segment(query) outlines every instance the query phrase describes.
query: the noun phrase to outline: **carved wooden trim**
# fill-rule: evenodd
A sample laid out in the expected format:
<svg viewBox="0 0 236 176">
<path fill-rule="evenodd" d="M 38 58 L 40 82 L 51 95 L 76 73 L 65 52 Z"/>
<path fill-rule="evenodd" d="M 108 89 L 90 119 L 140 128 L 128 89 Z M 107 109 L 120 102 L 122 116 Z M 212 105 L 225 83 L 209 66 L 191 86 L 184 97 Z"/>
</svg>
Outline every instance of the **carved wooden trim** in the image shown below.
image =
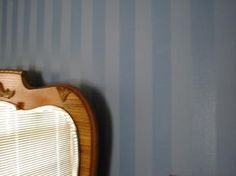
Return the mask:
<svg viewBox="0 0 236 176">
<path fill-rule="evenodd" d="M 1 82 L 0 83 L 0 97 L 7 98 L 9 99 L 14 96 L 15 92 L 14 90 L 4 89 L 4 88 Z"/>
<path fill-rule="evenodd" d="M 71 92 L 70 90 L 65 87 L 57 87 L 57 90 L 59 94 L 62 101 L 63 102 L 65 102 L 68 96 Z"/>
</svg>

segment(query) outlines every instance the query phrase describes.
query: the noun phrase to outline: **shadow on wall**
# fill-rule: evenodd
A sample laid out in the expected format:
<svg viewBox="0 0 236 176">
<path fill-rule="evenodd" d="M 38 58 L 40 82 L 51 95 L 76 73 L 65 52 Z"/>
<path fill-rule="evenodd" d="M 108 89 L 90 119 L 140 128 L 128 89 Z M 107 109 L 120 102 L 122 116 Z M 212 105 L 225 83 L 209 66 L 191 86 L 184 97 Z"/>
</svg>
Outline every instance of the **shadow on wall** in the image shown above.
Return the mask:
<svg viewBox="0 0 236 176">
<path fill-rule="evenodd" d="M 31 83 L 30 84 L 30 86 L 35 87 L 40 87 L 44 86 L 44 83 L 41 72 L 37 71 L 33 68 L 32 68 L 28 70 L 27 71 L 27 75 L 26 79 L 27 77 L 27 82 Z"/>
<path fill-rule="evenodd" d="M 90 83 L 83 81 L 78 85 L 75 81 L 72 81 L 72 85 L 76 85 L 78 87 L 79 85 L 79 88 L 82 93 L 86 98 L 91 106 L 95 115 L 98 124 L 99 136 L 99 152 L 98 157 L 99 155 L 98 164 L 98 176 L 109 176 L 110 169 L 111 151 L 112 145 L 111 147 L 112 141 L 112 126 L 111 115 L 107 104 L 101 92 L 90 84 Z M 27 71 L 27 81 L 29 82 L 31 86 L 36 87 L 40 87 L 44 85 L 44 82 L 42 77 L 42 73 L 40 71 L 36 71 L 33 67 L 31 69 Z"/>
<path fill-rule="evenodd" d="M 107 104 L 101 92 L 90 84 L 86 82 L 81 82 L 80 86 L 79 86 L 81 91 L 86 97 L 89 101 L 90 106 L 91 105 L 96 117 L 97 123 L 98 121 L 99 135 L 99 151 L 98 170 L 98 176 L 109 176 L 110 166 L 112 142 L 112 126 L 111 115 Z"/>
</svg>

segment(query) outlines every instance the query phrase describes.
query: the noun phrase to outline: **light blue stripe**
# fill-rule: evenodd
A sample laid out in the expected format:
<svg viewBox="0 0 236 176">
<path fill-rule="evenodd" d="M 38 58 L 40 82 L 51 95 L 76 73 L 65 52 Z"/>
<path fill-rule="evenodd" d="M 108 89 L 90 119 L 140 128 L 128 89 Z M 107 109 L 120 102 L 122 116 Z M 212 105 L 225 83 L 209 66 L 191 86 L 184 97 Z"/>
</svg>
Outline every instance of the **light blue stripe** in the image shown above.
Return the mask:
<svg viewBox="0 0 236 176">
<path fill-rule="evenodd" d="M 81 6 L 81 0 L 72 0 L 71 15 L 71 50 L 73 54 L 77 55 L 80 50 L 81 46 L 81 11 L 82 13 Z"/>
<path fill-rule="evenodd" d="M 45 0 L 41 0 L 37 1 L 37 33 L 36 31 L 37 39 L 37 44 L 38 50 L 41 50 L 43 46 L 43 40 L 44 36 L 43 38 L 44 32 L 44 20 L 45 14 L 44 16 L 45 12 Z"/>
<path fill-rule="evenodd" d="M 134 176 L 134 133 L 134 58 L 134 32 L 135 4 L 135 0 L 120 0 L 120 175 L 125 176 Z"/>
<path fill-rule="evenodd" d="M 54 49 L 58 49 L 60 48 L 61 36 L 61 24 L 62 8 L 62 4 L 61 0 L 53 0 L 53 18 L 52 35 L 52 48 Z"/>
<path fill-rule="evenodd" d="M 13 9 L 12 24 L 12 52 L 11 52 L 14 58 L 15 54 L 17 45 L 17 40 L 16 42 L 17 36 L 17 14 L 18 0 L 13 0 Z"/>
<path fill-rule="evenodd" d="M 210 120 L 215 121 L 214 113 L 211 112 L 216 107 L 212 107 L 210 100 L 212 92 L 214 92 L 215 86 L 212 81 L 212 77 L 215 63 L 213 55 L 214 39 L 214 0 L 192 0 L 191 8 L 192 20 L 192 47 L 193 69 L 193 83 L 194 93 L 193 97 L 194 101 L 193 118 L 193 138 L 193 152 L 192 156 L 193 166 L 193 175 L 197 175 L 206 176 L 212 175 L 211 172 L 212 167 L 214 167 L 212 162 L 215 162 L 209 156 L 214 153 L 209 153 L 211 146 L 207 145 L 207 140 L 213 136 L 208 136 L 208 131 L 214 123 L 210 124 L 206 123 Z M 214 143 L 210 144 L 214 146 Z"/>
<path fill-rule="evenodd" d="M 105 87 L 104 88 L 105 84 L 105 0 L 96 0 L 94 1 L 93 18 L 93 70 L 94 80 L 96 84 L 100 90 L 104 91 Z"/>
<path fill-rule="evenodd" d="M 153 44 L 152 48 L 153 52 L 153 112 L 153 176 L 159 175 L 160 176 L 166 176 L 170 174 L 171 166 L 171 102 L 171 82 L 170 43 L 170 16 L 171 12 L 170 5 L 170 0 L 152 0 L 152 21 L 153 25 L 152 29 L 153 33 Z"/>
<path fill-rule="evenodd" d="M 30 13 L 31 1 L 29 0 L 25 0 L 24 13 L 24 26 L 23 39 L 23 43 L 24 51 L 28 51 L 29 47 L 29 38 L 30 22 Z"/>
</svg>

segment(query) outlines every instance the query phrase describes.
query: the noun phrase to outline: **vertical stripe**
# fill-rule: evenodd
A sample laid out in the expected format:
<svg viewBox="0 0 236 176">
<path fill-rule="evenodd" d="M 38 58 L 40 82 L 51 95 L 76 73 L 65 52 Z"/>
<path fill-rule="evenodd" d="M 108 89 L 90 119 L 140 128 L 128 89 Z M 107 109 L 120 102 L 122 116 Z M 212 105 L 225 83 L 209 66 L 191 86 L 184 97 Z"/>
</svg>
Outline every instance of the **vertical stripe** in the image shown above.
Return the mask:
<svg viewBox="0 0 236 176">
<path fill-rule="evenodd" d="M 152 28 L 153 34 L 152 36 L 153 40 L 152 46 L 153 64 L 152 68 L 153 72 L 153 135 L 153 176 L 159 175 L 162 176 L 170 174 L 171 166 L 171 102 L 171 76 L 170 53 L 170 0 L 152 0 L 152 20 L 153 26 Z"/>
<path fill-rule="evenodd" d="M 69 67 L 68 69 L 69 63 L 67 62 L 71 60 L 70 45 L 71 26 L 71 0 L 66 0 L 68 1 L 62 1 L 61 18 L 61 31 L 60 36 L 61 40 L 60 49 L 60 55 L 58 59 L 60 59 L 60 63 L 62 63 L 62 65 L 60 65 L 60 68 L 63 74 L 62 80 L 63 78 L 64 80 L 68 79 L 72 71 Z"/>
<path fill-rule="evenodd" d="M 71 50 L 74 55 L 78 57 L 78 55 L 77 54 L 79 53 L 81 46 L 80 39 L 81 41 L 81 13 L 82 9 L 81 4 L 81 0 L 72 0 L 71 11 L 71 34 L 70 38 L 71 42 Z M 78 60 L 80 58 L 76 59 Z"/>
<path fill-rule="evenodd" d="M 152 121 L 153 116 L 152 111 L 152 50 L 152 35 L 151 4 L 151 0 L 145 0 L 147 1 L 140 0 L 136 0 L 135 5 L 135 68 L 135 124 L 135 176 L 142 176 L 147 175 L 152 176 Z"/>
<path fill-rule="evenodd" d="M 95 2 L 94 0 L 93 13 L 93 52 L 93 67 L 94 83 L 95 81 L 97 87 L 101 90 L 104 91 L 105 79 L 105 0 L 96 0 Z"/>
<path fill-rule="evenodd" d="M 0 0 L 0 27 L 1 25 L 0 30 L 0 60 L 1 60 L 3 55 L 2 54 L 2 48 L 3 50 L 2 45 L 3 47 L 2 42 L 2 33 L 3 29 L 2 31 L 3 27 L 3 0 Z"/>
<path fill-rule="evenodd" d="M 81 67 L 81 74 L 84 79 L 90 81 L 92 81 L 92 61 L 93 53 L 92 55 L 93 48 L 92 50 L 93 44 L 92 46 L 93 39 L 92 41 L 93 32 L 92 34 L 93 28 L 93 0 L 82 0 L 82 7 L 81 12 L 82 10 L 81 27 L 81 51 L 80 53 L 81 65 L 83 65 L 83 67 Z"/>
<path fill-rule="evenodd" d="M 3 8 L 1 14 L 2 12 L 2 34 L 1 32 L 2 37 L 1 39 L 2 53 L 3 61 L 7 60 L 6 59 L 5 57 L 6 49 L 6 40 L 7 24 L 7 7 L 6 9 L 7 5 L 7 0 L 3 0 L 2 6 Z M 4 65 L 4 62 L 1 63 Z"/>
<path fill-rule="evenodd" d="M 11 45 L 11 56 L 10 58 L 11 62 L 11 66 L 14 67 L 17 65 L 17 59 L 13 59 L 15 60 L 11 59 L 16 57 L 17 41 L 17 19 L 18 7 L 17 9 L 18 5 L 18 1 L 17 0 L 13 0 L 12 3 L 13 3 L 12 6 L 12 26 L 11 30 L 12 34 Z"/>
<path fill-rule="evenodd" d="M 22 57 L 23 49 L 23 45 L 24 45 L 23 41 L 24 29 L 24 6 L 25 2 L 26 1 L 22 0 L 21 3 L 18 3 L 17 12 L 17 36 L 16 43 L 17 47 L 16 45 L 17 50 L 16 48 L 17 63 L 20 64 L 22 64 L 18 62 L 22 62 L 20 60 L 20 57 Z"/>
<path fill-rule="evenodd" d="M 125 176 L 135 176 L 134 169 L 134 24 L 135 4 L 134 0 L 120 0 L 120 98 L 121 96 L 120 103 L 120 175 Z"/>
<path fill-rule="evenodd" d="M 119 20 L 119 0 L 106 0 L 106 21 L 105 26 L 106 24 L 105 32 L 106 36 L 105 38 L 106 40 L 105 45 L 106 43 L 105 70 L 106 68 L 105 75 L 106 76 L 105 83 L 105 90 L 106 98 L 111 109 L 112 118 L 113 126 L 112 124 L 113 130 L 112 143 L 111 170 L 109 175 L 116 176 L 120 176 L 120 152 L 119 148 L 120 140 L 120 119 L 119 110 L 120 106 L 119 104 L 120 100 L 119 89 L 120 82 L 119 77 L 120 64 L 119 60 L 120 52 L 119 54 L 120 48 L 120 33 L 119 29 L 120 25 Z"/>
<path fill-rule="evenodd" d="M 71 24 L 70 47 L 71 56 L 70 60 L 71 64 L 70 71 L 71 75 L 76 75 L 76 79 L 79 80 L 81 79 L 81 71 L 82 67 L 80 54 L 81 50 L 81 46 L 83 45 L 81 42 L 81 27 L 82 29 L 81 22 L 81 17 L 82 11 L 81 0 L 72 0 L 71 3 Z"/>
<path fill-rule="evenodd" d="M 95 85 L 97 90 L 103 94 L 104 93 L 105 85 L 105 9 L 105 0 L 95 0 L 93 4 L 93 27 L 92 56 L 92 66 L 93 82 Z M 100 133 L 104 133 L 104 134 L 100 139 L 100 153 L 105 155 L 103 160 L 98 160 L 100 161 L 98 171 L 98 175 L 106 175 L 106 170 L 109 163 L 107 154 L 110 153 L 109 148 L 109 124 L 108 118 L 104 112 L 104 116 L 100 116 L 105 118 L 102 120 L 104 125 L 104 129 L 100 129 Z M 100 103 L 97 99 L 96 93 L 92 95 L 92 100 L 95 104 L 99 104 Z M 102 110 L 102 106 L 95 106 L 97 107 L 101 107 Z"/>
<path fill-rule="evenodd" d="M 56 16 L 61 14 L 60 13 L 60 5 L 61 1 L 60 0 L 56 1 L 52 0 L 46 0 L 45 3 L 44 27 L 43 44 L 43 55 L 39 55 L 42 64 L 44 69 L 43 75 L 46 81 L 49 81 L 51 77 L 51 73 L 55 71 L 55 70 L 59 73 L 60 69 L 59 65 L 61 64 L 58 60 L 58 55 L 56 55 L 56 53 L 55 49 L 58 47 L 59 43 L 55 44 L 56 43 L 58 38 L 60 37 L 58 33 L 58 30 L 60 30 L 60 24 L 58 24 L 59 19 L 60 21 L 60 16 Z M 53 62 L 54 64 L 51 63 Z"/>
<path fill-rule="evenodd" d="M 29 30 L 30 22 L 30 13 L 31 1 L 29 0 L 25 0 L 24 9 L 24 29 L 23 38 L 24 42 L 23 44 L 25 53 L 26 52 L 28 52 L 29 46 L 29 32 L 30 28 Z"/>
<path fill-rule="evenodd" d="M 13 0 L 13 5 L 12 9 L 13 8 L 12 23 L 12 47 L 11 54 L 12 52 L 12 57 L 15 57 L 17 44 L 17 28 L 18 30 L 17 22 L 18 6 L 18 2 L 17 0 Z"/>
<path fill-rule="evenodd" d="M 52 46 L 54 50 L 58 50 L 60 49 L 61 39 L 61 26 L 62 10 L 62 0 L 53 0 L 53 18 L 52 35 Z"/>
<path fill-rule="evenodd" d="M 29 9 L 30 7 L 30 17 L 29 21 L 30 19 L 29 26 L 29 49 L 30 53 L 32 53 L 36 52 L 36 48 L 37 44 L 36 46 L 37 28 L 37 1 L 35 0 L 31 0 L 31 3 Z"/>
<path fill-rule="evenodd" d="M 213 58 L 216 58 L 217 69 L 216 74 L 216 112 L 216 128 L 215 126 L 217 137 L 216 149 L 217 147 L 216 156 L 216 175 L 234 176 L 236 172 L 236 151 L 235 153 L 236 145 L 236 90 L 236 78 L 235 80 L 236 70 L 235 68 L 236 64 L 236 58 L 235 60 L 236 52 L 236 1 L 224 1 L 216 0 L 214 6 L 214 16 L 215 36 L 214 40 L 215 44 L 214 54 Z"/>
<path fill-rule="evenodd" d="M 172 170 L 171 174 L 175 175 L 192 175 L 192 133 L 192 99 L 192 73 L 191 42 L 191 7 L 190 0 L 182 0 L 181 2 L 177 1 L 172 1 L 171 4 L 171 56 L 172 86 L 171 94 L 172 96 L 172 127 L 171 125 L 172 132 L 171 134 L 172 138 L 171 148 L 172 152 Z"/>
<path fill-rule="evenodd" d="M 62 6 L 61 23 L 61 31 L 60 35 L 61 41 L 61 49 L 62 54 L 68 58 L 70 57 L 70 43 L 71 25 L 71 0 L 66 0 L 68 1 L 62 1 Z"/>
<path fill-rule="evenodd" d="M 215 132 L 215 93 L 216 95 L 215 84 L 213 79 L 214 73 L 214 68 L 215 64 L 213 55 L 214 37 L 214 22 L 213 17 L 214 11 L 213 0 L 206 1 L 202 0 L 192 0 L 191 10 L 192 14 L 192 46 L 193 68 L 193 91 L 194 89 L 193 97 L 194 101 L 193 118 L 193 129 L 192 127 L 193 135 L 192 137 L 193 141 L 193 153 L 192 158 L 193 166 L 193 172 L 195 175 L 210 176 L 215 176 L 215 150 L 216 145 Z"/>
<path fill-rule="evenodd" d="M 45 0 L 41 0 L 37 1 L 37 30 L 36 28 L 37 32 L 36 34 L 37 42 L 37 48 L 40 52 L 41 51 L 43 46 L 43 42 L 44 26 L 45 10 L 46 7 L 45 4 L 46 3 Z M 48 16 L 47 17 L 48 19 Z"/>
<path fill-rule="evenodd" d="M 9 67 L 11 63 L 10 62 L 9 60 L 11 55 L 12 43 L 12 23 L 13 7 L 13 2 L 11 1 L 7 1 L 7 5 L 6 9 L 7 8 L 6 29 L 6 50 L 5 48 L 6 52 L 6 59 L 7 59 L 5 63 L 8 67 Z"/>
<path fill-rule="evenodd" d="M 45 9 L 44 22 L 44 26 L 43 31 L 44 29 L 43 40 L 43 45 L 44 45 L 43 47 L 44 51 L 51 51 L 52 49 L 52 37 L 53 39 L 52 35 L 53 31 L 52 32 L 53 24 L 53 0 L 46 0 L 45 3 Z"/>
</svg>

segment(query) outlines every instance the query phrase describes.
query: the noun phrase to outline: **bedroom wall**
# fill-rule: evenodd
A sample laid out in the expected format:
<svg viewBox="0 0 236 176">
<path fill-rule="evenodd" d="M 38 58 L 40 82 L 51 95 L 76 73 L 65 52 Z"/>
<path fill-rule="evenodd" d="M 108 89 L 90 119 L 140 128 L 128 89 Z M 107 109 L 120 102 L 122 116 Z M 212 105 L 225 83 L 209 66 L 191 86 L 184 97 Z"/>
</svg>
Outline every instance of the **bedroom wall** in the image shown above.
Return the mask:
<svg viewBox="0 0 236 176">
<path fill-rule="evenodd" d="M 66 0 L 0 0 L 0 68 L 16 68 L 33 69 L 42 73 L 43 78 L 46 83 L 67 82 L 76 86 L 87 85 L 86 93 L 98 104 L 103 104 L 97 98 L 92 90 L 98 91 L 110 112 L 109 120 L 111 124 L 112 146 L 110 169 L 108 171 L 110 176 L 167 176 L 172 173 L 181 176 L 234 176 L 236 172 L 236 106 L 236 68 L 236 1 L 229 0 Z M 100 169 L 100 175 L 105 175 L 104 171 Z M 100 115 L 100 121 L 104 118 Z M 106 148 L 103 142 L 102 148 Z"/>
</svg>

